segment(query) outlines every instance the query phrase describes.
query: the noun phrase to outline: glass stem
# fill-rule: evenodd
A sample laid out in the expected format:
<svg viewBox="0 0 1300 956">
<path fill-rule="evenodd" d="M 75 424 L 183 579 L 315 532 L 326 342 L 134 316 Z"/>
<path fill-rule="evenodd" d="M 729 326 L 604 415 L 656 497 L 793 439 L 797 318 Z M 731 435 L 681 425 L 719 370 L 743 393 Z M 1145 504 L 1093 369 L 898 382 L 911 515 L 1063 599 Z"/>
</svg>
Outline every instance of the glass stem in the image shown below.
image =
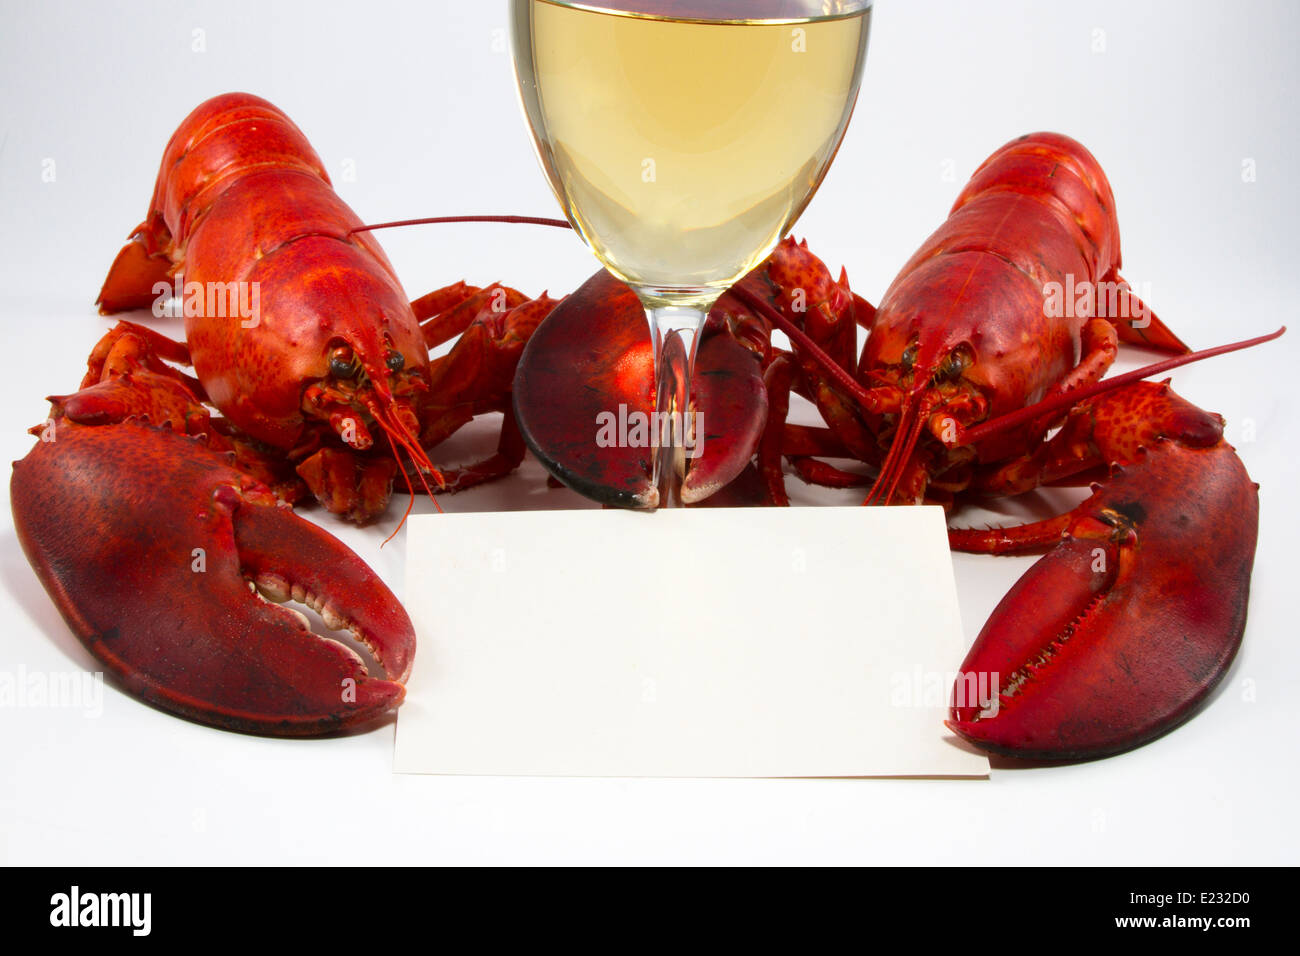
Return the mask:
<svg viewBox="0 0 1300 956">
<path fill-rule="evenodd" d="M 707 313 L 694 307 L 658 305 L 645 307 L 655 351 L 655 412 L 651 424 L 653 462 L 653 481 L 658 493 L 658 507 L 681 507 L 680 489 L 686 468 L 686 460 L 697 455 L 703 432 L 695 427 L 697 416 L 691 412 L 690 384 L 699 332 Z"/>
</svg>

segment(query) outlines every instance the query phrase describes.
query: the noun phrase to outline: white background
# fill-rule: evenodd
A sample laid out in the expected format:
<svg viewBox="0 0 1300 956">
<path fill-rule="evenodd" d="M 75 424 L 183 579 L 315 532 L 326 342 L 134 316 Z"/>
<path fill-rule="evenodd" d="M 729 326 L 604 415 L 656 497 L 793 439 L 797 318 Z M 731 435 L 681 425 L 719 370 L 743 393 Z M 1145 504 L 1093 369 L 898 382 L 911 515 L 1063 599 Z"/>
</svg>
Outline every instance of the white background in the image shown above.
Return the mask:
<svg viewBox="0 0 1300 956">
<path fill-rule="evenodd" d="M 1029 768 L 999 760 L 990 781 L 514 779 L 392 776 L 392 727 L 328 742 L 276 741 L 214 731 L 161 714 L 108 687 L 98 719 L 61 709 L 0 708 L 0 860 L 31 863 L 512 862 L 960 863 L 982 867 L 1023 862 L 1297 862 L 1295 705 L 1300 650 L 1295 638 L 1295 332 L 1275 345 L 1175 373 L 1178 392 L 1227 418 L 1229 436 L 1262 488 L 1260 541 L 1244 648 L 1218 695 L 1192 723 L 1153 744 L 1104 762 Z M 236 88 L 259 93 L 282 107 L 308 134 L 356 211 L 370 221 L 443 213 L 555 213 L 515 105 L 504 2 L 312 3 L 1 3 L 0 20 L 0 326 L 4 331 L 0 455 L 18 459 L 32 444 L 23 429 L 45 418 L 43 396 L 74 389 L 90 348 L 108 324 L 90 305 L 113 255 L 145 211 L 164 143 L 185 114 L 207 96 Z M 1295 324 L 1300 77 L 1294 54 L 1300 8 L 1284 1 L 1235 3 L 882 0 L 877 7 L 861 102 L 824 188 L 795 229 L 832 268 L 846 264 L 855 288 L 875 301 L 915 246 L 941 221 L 962 183 L 981 159 L 1012 136 L 1044 127 L 1075 135 L 1099 157 L 1117 193 L 1127 274 L 1185 340 L 1199 347 Z M 596 265 L 571 235 L 523 226 L 419 228 L 380 236 L 412 296 L 458 278 L 567 292 Z M 0 534 L 0 669 L 12 674 L 93 669 L 20 554 L 6 507 Z M 1029 560 L 954 556 L 968 640 Z M 579 506 L 570 492 L 549 490 L 532 462 L 507 483 L 445 501 L 453 510 Z M 401 542 L 378 551 L 398 509 L 366 532 L 322 519 L 401 591 Z M 442 462 L 468 457 L 490 440 L 485 431 L 435 455 Z M 860 618 L 815 625 L 861 628 Z"/>
</svg>

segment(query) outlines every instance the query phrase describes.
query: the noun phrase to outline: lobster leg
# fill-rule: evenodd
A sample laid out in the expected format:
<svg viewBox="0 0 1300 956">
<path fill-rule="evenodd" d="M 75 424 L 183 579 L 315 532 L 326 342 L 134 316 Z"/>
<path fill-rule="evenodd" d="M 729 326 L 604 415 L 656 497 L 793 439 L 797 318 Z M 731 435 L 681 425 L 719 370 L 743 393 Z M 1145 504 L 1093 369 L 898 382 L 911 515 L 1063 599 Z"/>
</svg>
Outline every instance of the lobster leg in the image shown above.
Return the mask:
<svg viewBox="0 0 1300 956">
<path fill-rule="evenodd" d="M 203 437 L 211 449 L 233 454 L 235 467 L 272 488 L 278 499 L 292 504 L 302 496 L 303 486 L 284 459 L 245 437 L 239 437 L 224 419 L 213 418 L 205 404 L 206 396 L 200 382 L 162 361 L 161 356 L 181 364 L 189 358 L 185 346 L 133 323 L 122 321 L 104 335 L 93 351 L 80 390 L 68 396 L 52 396 L 53 419 L 64 418 L 79 425 L 100 426 L 118 424 L 134 417 L 167 426 L 180 433 Z"/>
<path fill-rule="evenodd" d="M 93 425 L 117 422 L 133 416 L 146 417 L 158 424 L 169 423 L 178 431 L 187 432 L 192 427 L 207 431 L 208 411 L 200 403 L 203 391 L 196 381 L 161 361 L 153 350 L 150 337 L 140 334 L 148 330 L 122 321 L 101 339 L 93 351 L 80 390 L 72 395 L 54 397 L 56 411 L 79 423 Z"/>
<path fill-rule="evenodd" d="M 826 427 L 809 426 L 787 423 L 783 431 L 783 450 L 786 455 L 794 457 L 820 456 L 845 458 L 851 457 L 849 452 L 832 430 Z"/>
<path fill-rule="evenodd" d="M 481 290 L 459 283 L 413 302 L 417 315 L 438 310 L 420 326 L 431 349 L 458 335 L 459 339 L 447 354 L 431 361 L 429 394 L 421 402 L 422 426 L 419 443 L 430 451 L 478 415 L 493 412 L 504 414 L 496 452 L 477 463 L 443 470 L 443 491 L 456 492 L 504 476 L 515 469 L 525 456 L 525 446 L 517 425 L 511 399 L 515 371 L 526 343 L 558 302 L 545 294 L 533 300 L 516 291 L 496 284 Z"/>
<path fill-rule="evenodd" d="M 480 287 L 472 286 L 461 280 L 452 284 L 430 292 L 411 302 L 412 311 L 422 324 L 443 313 L 481 291 Z M 452 336 L 440 337 L 440 341 L 444 341 Z"/>
<path fill-rule="evenodd" d="M 507 408 L 504 413 L 496 451 L 480 461 L 466 465 L 442 468 L 446 492 L 451 493 L 465 490 L 506 476 L 519 466 L 526 453 L 526 448 L 519 430 L 512 407 Z"/>
<path fill-rule="evenodd" d="M 782 441 L 784 437 L 792 382 L 796 369 L 793 357 L 784 353 L 772 361 L 764 375 L 764 383 L 767 393 L 769 409 L 768 420 L 758 448 L 758 468 L 763 480 L 766 498 L 769 503 L 780 506 L 789 506 L 789 499 L 785 488 L 782 467 Z"/>
<path fill-rule="evenodd" d="M 1060 431 L 1027 455 L 996 467 L 976 477 L 972 489 L 979 493 L 1005 496 L 1019 494 L 1041 485 L 1069 483 L 1072 479 L 1109 465 L 1134 460 L 1139 449 L 1167 436 L 1202 447 L 1222 441 L 1222 420 L 1173 394 L 1166 381 L 1158 383 L 1138 382 L 1080 404 L 1071 409 Z"/>
<path fill-rule="evenodd" d="M 792 457 L 790 459 L 792 465 L 799 476 L 806 483 L 830 488 L 841 489 L 864 487 L 871 485 L 872 479 L 865 475 L 843 470 L 818 459 L 810 457 Z"/>
<path fill-rule="evenodd" d="M 465 332 L 478 320 L 486 316 L 506 313 L 529 301 L 527 296 L 515 290 L 495 283 L 482 289 L 459 282 L 435 291 L 411 303 L 417 317 L 421 322 L 421 330 L 427 347 L 431 350 Z"/>
<path fill-rule="evenodd" d="M 851 488 L 871 484 L 867 477 L 837 468 L 813 456 L 820 454 L 835 457 L 853 457 L 832 429 L 790 425 L 785 422 L 793 380 L 798 368 L 795 357 L 789 353 L 783 353 L 770 364 L 764 377 L 769 403 L 769 421 L 759 446 L 758 466 L 764 485 L 767 504 L 783 506 L 789 505 L 781 463 L 783 455 L 804 483 L 834 488 Z M 857 435 L 859 430 L 855 429 L 850 434 Z"/>
<path fill-rule="evenodd" d="M 362 525 L 384 511 L 389 500 L 398 464 L 394 458 L 383 456 L 360 457 L 345 449 L 325 446 L 307 457 L 296 467 L 296 473 L 306 484 L 318 502 L 330 512 Z"/>
<path fill-rule="evenodd" d="M 800 371 L 793 383 L 794 389 L 815 404 L 824 420 L 853 457 L 865 461 L 879 460 L 874 439 L 864 426 L 857 405 L 835 383 L 824 363 L 830 361 L 836 369 L 852 375 L 856 365 L 857 328 L 871 329 L 877 311 L 866 300 L 850 291 L 846 272 L 842 268 L 839 280 L 833 280 L 825 265 L 807 251 L 806 242 L 796 244 L 788 240 L 777 247 L 767 267 L 767 279 L 777 292 L 775 305 L 788 317 L 796 317 L 806 340 L 822 351 L 817 355 L 796 340 L 791 343 Z"/>
<path fill-rule="evenodd" d="M 192 367 L 190 355 L 185 345 L 144 326 L 120 319 L 115 327 L 103 336 L 92 351 L 87 362 L 88 369 L 82 385 L 91 384 L 116 371 L 121 371 L 123 363 L 144 364 L 155 373 L 171 375 L 185 384 L 201 399 L 206 397 L 198 380 L 165 364 L 163 360 Z"/>
<path fill-rule="evenodd" d="M 1044 520 L 1021 525 L 979 529 L 948 529 L 949 546 L 953 550 L 965 552 L 1004 555 L 1038 553 L 1057 544 L 1072 522 L 1076 512 L 1072 511 Z"/>
<path fill-rule="evenodd" d="M 1118 334 L 1114 326 L 1102 319 L 1093 319 L 1084 325 L 1081 331 L 1082 351 L 1080 362 L 1049 390 L 1045 398 L 1060 394 L 1065 394 L 1100 380 L 1114 363 L 1118 350 Z M 1045 423 L 1041 426 L 1045 430 L 1049 423 Z"/>
<path fill-rule="evenodd" d="M 1025 455 L 997 465 L 976 476 L 971 489 L 980 494 L 1003 496 L 1018 495 L 1040 486 L 1063 482 L 1072 476 L 1108 464 L 1093 441 L 1093 425 L 1090 405 L 1084 405 L 1072 410 L 1058 433 Z"/>
</svg>

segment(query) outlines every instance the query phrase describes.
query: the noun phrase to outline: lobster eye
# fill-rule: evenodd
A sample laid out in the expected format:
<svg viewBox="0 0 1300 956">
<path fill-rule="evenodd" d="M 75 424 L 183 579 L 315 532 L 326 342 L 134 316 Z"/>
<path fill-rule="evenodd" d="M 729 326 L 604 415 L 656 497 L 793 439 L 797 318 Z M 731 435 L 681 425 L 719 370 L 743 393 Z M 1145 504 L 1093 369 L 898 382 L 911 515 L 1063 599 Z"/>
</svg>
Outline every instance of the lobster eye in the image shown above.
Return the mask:
<svg viewBox="0 0 1300 956">
<path fill-rule="evenodd" d="M 970 350 L 964 343 L 956 347 L 943 361 L 936 377 L 942 380 L 957 380 L 973 362 L 973 356 Z"/>
<path fill-rule="evenodd" d="M 331 354 L 329 368 L 331 375 L 337 378 L 353 378 L 358 368 L 350 348 L 340 347 Z"/>
<path fill-rule="evenodd" d="M 403 368 L 405 363 L 404 355 L 400 352 L 396 351 L 391 351 L 386 358 L 386 364 L 389 370 L 394 373 L 400 372 Z"/>
</svg>

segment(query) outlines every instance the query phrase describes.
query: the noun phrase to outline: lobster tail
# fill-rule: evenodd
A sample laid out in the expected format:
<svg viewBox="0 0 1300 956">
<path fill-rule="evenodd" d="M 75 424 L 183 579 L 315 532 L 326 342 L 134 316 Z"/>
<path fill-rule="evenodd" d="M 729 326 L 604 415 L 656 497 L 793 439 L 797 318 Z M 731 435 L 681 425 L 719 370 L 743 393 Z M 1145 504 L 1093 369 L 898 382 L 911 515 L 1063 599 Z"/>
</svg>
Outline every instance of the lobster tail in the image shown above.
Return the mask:
<svg viewBox="0 0 1300 956">
<path fill-rule="evenodd" d="M 1120 238 L 1112 189 L 1097 160 L 1082 144 L 1067 136 L 1050 132 L 1038 132 L 1018 137 L 994 152 L 979 166 L 953 204 L 950 218 L 966 207 L 1009 195 L 1024 197 L 1052 208 L 1059 227 L 1060 242 L 1071 244 L 1083 252 L 1095 279 L 1111 273 L 1121 266 Z M 1036 259 L 1047 259 L 1042 248 L 1016 242 L 1016 228 L 986 232 L 984 239 L 1000 246 L 999 251 L 1012 253 L 1012 262 L 1034 274 L 1041 270 L 1033 268 Z M 1003 246 L 998 242 L 1006 238 L 1014 241 Z"/>
<path fill-rule="evenodd" d="M 161 220 L 153 219 L 140 224 L 115 259 L 96 299 L 101 314 L 108 315 L 123 311 L 148 307 L 158 299 L 156 288 L 159 283 L 169 284 L 176 268 L 167 251 L 171 244 L 170 236 Z"/>
<path fill-rule="evenodd" d="M 193 365 L 215 404 L 232 425 L 261 441 L 306 461 L 322 449 L 337 466 L 340 454 L 367 451 L 372 441 L 367 422 L 380 429 L 413 460 L 421 478 L 438 475 L 418 441 L 420 428 L 411 409 L 429 386 L 428 352 L 414 311 L 382 249 L 332 187 L 324 165 L 299 128 L 271 103 L 250 94 L 230 93 L 207 100 L 182 121 L 165 150 L 148 214 L 109 272 L 100 301 L 105 312 L 146 304 L 157 279 L 183 272 L 186 337 Z M 375 493 L 384 469 L 357 464 L 369 477 L 365 496 L 339 494 L 336 484 L 311 488 L 325 506 L 358 520 L 370 519 L 387 502 L 387 492 Z M 299 472 L 311 484 L 315 475 L 344 473 L 317 460 Z"/>
<path fill-rule="evenodd" d="M 242 174 L 248 166 L 242 150 L 254 136 L 263 163 L 298 169 L 329 182 L 322 163 L 300 130 L 272 104 L 248 93 L 228 93 L 207 100 L 188 115 L 168 142 L 145 220 L 137 226 L 109 270 L 97 300 L 104 315 L 147 306 L 158 296 L 152 291 L 156 282 L 172 279 L 183 257 L 185 238 L 225 188 L 231 178 Z"/>
</svg>

